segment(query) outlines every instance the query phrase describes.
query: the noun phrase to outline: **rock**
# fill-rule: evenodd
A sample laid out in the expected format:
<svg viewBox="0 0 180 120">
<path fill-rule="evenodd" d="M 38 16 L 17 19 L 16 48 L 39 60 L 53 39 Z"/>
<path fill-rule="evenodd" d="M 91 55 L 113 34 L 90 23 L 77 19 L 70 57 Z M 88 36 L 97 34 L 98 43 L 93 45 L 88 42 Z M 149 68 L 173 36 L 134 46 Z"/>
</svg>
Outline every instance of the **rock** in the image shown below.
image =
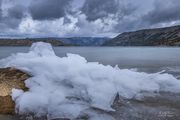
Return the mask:
<svg viewBox="0 0 180 120">
<path fill-rule="evenodd" d="M 29 75 L 24 72 L 23 72 L 20 70 L 13 68 L 0 68 L 0 114 L 13 114 L 15 111 L 15 105 L 11 97 L 11 92 L 13 88 L 25 90 L 24 91 L 28 90 L 27 89 L 25 86 L 25 85 L 24 81 L 30 77 Z"/>
</svg>

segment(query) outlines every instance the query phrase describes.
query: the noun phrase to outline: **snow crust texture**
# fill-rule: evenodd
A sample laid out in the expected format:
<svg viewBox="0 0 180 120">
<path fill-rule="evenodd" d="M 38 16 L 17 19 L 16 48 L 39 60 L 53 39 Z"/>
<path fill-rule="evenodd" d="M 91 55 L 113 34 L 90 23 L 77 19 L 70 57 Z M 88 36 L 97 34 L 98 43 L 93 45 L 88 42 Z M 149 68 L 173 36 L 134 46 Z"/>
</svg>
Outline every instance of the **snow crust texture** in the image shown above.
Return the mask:
<svg viewBox="0 0 180 120">
<path fill-rule="evenodd" d="M 32 113 L 38 116 L 42 116 L 47 115 L 49 119 L 58 118 L 75 118 L 84 111 L 93 107 L 104 110 L 113 111 L 111 107 L 116 94 L 119 93 L 119 95 L 128 99 L 136 98 L 141 99 L 145 94 L 143 93 L 157 93 L 161 91 L 166 91 L 171 92 L 180 93 L 180 81 L 173 76 L 169 74 L 165 74 L 159 73 L 149 74 L 142 72 L 138 72 L 131 70 L 125 69 L 121 69 L 117 66 L 113 67 L 109 65 L 107 66 L 100 64 L 97 62 L 88 62 L 85 58 L 75 54 L 69 54 L 65 57 L 60 57 L 56 56 L 51 45 L 47 43 L 38 42 L 33 44 L 30 49 L 28 53 L 20 53 L 14 54 L 7 58 L 0 60 L 0 67 L 15 67 L 27 72 L 28 73 L 33 76 L 24 82 L 29 89 L 26 93 L 21 90 L 15 89 L 12 90 L 12 97 L 16 104 L 16 113 L 23 114 Z M 93 119 L 101 119 L 95 117 Z"/>
</svg>

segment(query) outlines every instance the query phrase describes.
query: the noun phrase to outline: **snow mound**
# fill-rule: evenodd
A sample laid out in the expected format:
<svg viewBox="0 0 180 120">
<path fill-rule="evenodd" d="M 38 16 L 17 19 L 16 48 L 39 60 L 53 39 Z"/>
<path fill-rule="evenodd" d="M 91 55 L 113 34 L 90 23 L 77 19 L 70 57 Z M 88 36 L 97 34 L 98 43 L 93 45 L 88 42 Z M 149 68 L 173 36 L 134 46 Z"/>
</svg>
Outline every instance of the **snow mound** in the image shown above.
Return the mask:
<svg viewBox="0 0 180 120">
<path fill-rule="evenodd" d="M 38 42 L 33 44 L 28 53 L 18 53 L 11 56 L 7 58 L 0 60 L 0 67 L 15 67 L 25 71 L 34 76 L 24 82 L 29 89 L 26 93 L 21 90 L 14 89 L 12 92 L 12 97 L 16 104 L 16 109 L 19 114 L 30 113 L 40 116 L 48 115 L 49 119 L 58 117 L 65 118 L 67 117 L 72 119 L 77 117 L 81 112 L 92 107 L 94 107 L 105 110 L 112 110 L 111 105 L 117 93 L 124 97 L 128 99 L 135 98 L 141 96 L 144 91 L 151 93 L 162 91 L 167 91 L 171 92 L 180 93 L 180 81 L 171 75 L 159 73 L 151 74 L 124 69 L 120 69 L 117 67 L 107 66 L 94 62 L 89 62 L 84 58 L 78 55 L 72 54 L 67 54 L 67 57 L 60 57 L 56 56 L 50 44 L 46 43 Z"/>
</svg>

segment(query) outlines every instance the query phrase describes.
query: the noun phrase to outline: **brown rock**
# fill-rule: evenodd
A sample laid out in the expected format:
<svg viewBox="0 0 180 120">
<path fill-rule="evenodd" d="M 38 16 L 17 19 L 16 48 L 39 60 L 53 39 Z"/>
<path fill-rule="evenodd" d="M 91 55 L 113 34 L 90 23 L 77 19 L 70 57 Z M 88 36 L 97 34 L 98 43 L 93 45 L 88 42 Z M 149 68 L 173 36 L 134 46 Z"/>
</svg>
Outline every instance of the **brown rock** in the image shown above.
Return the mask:
<svg viewBox="0 0 180 120">
<path fill-rule="evenodd" d="M 13 114 L 15 110 L 15 105 L 11 97 L 11 92 L 13 88 L 20 89 L 24 90 L 25 91 L 28 89 L 25 86 L 25 85 L 24 81 L 30 77 L 27 73 L 26 75 L 26 73 L 14 68 L 0 68 L 0 114 Z"/>
</svg>

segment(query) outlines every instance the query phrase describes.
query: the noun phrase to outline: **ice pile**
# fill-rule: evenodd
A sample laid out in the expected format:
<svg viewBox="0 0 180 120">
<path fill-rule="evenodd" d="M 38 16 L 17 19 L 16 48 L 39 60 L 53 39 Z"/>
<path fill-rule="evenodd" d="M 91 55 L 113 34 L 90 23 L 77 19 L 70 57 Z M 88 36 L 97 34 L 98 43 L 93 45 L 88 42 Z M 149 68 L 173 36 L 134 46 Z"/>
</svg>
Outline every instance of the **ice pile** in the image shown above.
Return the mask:
<svg viewBox="0 0 180 120">
<path fill-rule="evenodd" d="M 74 118 L 78 116 L 84 110 L 92 107 L 96 107 L 100 109 L 107 110 L 112 110 L 111 105 L 116 94 L 118 93 L 122 96 L 130 99 L 135 98 L 141 95 L 143 91 L 150 92 L 168 91 L 173 92 L 180 93 L 180 81 L 171 75 L 158 73 L 153 74 L 141 73 L 126 69 L 119 69 L 116 65 L 116 67 L 109 66 L 105 66 L 96 62 L 87 62 L 86 59 L 78 55 L 72 54 L 67 54 L 67 57 L 60 57 L 56 56 L 50 44 L 40 42 L 32 45 L 28 53 L 18 53 L 11 56 L 7 58 L 0 60 L 0 67 L 15 67 L 26 71 L 33 76 L 33 77 L 25 81 L 27 87 L 29 88 L 29 92 L 24 92 L 20 90 L 14 89 L 12 95 L 13 99 L 16 103 L 16 108 L 18 113 L 22 114 L 27 113 L 33 113 L 38 116 L 48 115 L 49 118 L 63 117 Z"/>
</svg>

